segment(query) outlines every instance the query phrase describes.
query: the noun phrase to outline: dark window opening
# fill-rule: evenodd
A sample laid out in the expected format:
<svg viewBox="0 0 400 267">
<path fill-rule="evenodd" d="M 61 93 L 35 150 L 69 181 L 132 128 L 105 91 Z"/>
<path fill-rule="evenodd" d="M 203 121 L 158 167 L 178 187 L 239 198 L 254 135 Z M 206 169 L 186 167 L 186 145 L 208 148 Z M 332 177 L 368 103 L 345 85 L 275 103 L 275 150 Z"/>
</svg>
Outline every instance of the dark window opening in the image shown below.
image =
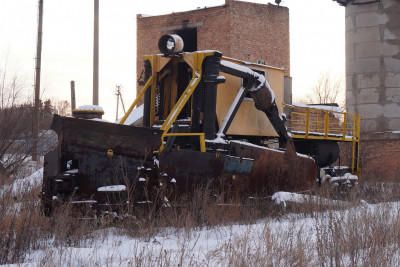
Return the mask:
<svg viewBox="0 0 400 267">
<path fill-rule="evenodd" d="M 184 43 L 184 46 L 183 51 L 186 52 L 192 52 L 197 51 L 197 28 L 187 28 L 185 29 L 176 31 L 176 34 L 180 36 L 182 39 Z"/>
</svg>

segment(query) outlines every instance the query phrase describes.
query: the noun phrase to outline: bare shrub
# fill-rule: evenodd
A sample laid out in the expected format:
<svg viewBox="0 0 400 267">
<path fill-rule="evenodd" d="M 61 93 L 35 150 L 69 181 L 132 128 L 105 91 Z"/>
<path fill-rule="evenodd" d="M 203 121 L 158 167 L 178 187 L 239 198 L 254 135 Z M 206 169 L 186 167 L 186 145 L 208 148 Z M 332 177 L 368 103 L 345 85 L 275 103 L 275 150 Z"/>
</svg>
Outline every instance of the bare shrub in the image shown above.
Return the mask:
<svg viewBox="0 0 400 267">
<path fill-rule="evenodd" d="M 1 263 L 23 263 L 28 252 L 34 250 L 44 250 L 37 262 L 44 266 L 67 265 L 113 265 L 117 264 L 141 266 L 205 266 L 217 263 L 226 266 L 365 266 L 371 264 L 375 266 L 394 266 L 398 264 L 400 237 L 400 216 L 395 207 L 396 203 L 383 203 L 371 205 L 359 200 L 355 194 L 354 199 L 339 200 L 346 205 L 338 205 L 338 200 L 330 198 L 329 192 L 318 198 L 310 193 L 302 205 L 297 204 L 280 213 L 275 212 L 275 206 L 257 206 L 253 208 L 247 200 L 233 198 L 215 197 L 211 189 L 200 188 L 191 196 L 184 196 L 169 207 L 155 208 L 147 205 L 148 210 L 141 210 L 146 215 L 140 219 L 137 212 L 130 216 L 121 214 L 117 217 L 100 216 L 90 220 L 76 217 L 71 204 L 60 205 L 50 219 L 42 216 L 37 204 L 37 190 L 14 199 L 4 193 L 2 201 L 12 207 L 23 199 L 27 201 L 17 209 L 0 209 L 0 213 L 8 215 L 0 217 L 1 229 Z M 133 241 L 129 253 L 121 257 L 119 240 L 110 244 L 106 257 L 98 250 L 99 242 L 109 242 L 107 236 L 128 234 Z M 205 258 L 197 253 L 201 236 L 205 232 L 223 236 L 220 243 L 211 250 L 205 252 Z M 161 236 L 169 236 L 178 243 L 172 249 L 162 242 L 154 248 Z M 86 257 L 74 249 L 81 247 L 91 248 L 91 257 Z M 267 209 L 273 212 L 266 214 Z"/>
<path fill-rule="evenodd" d="M 2 193 L 0 197 L 2 204 L 0 210 L 1 217 L 0 218 L 0 264 L 15 263 L 22 262 L 27 251 L 41 248 L 48 236 L 43 226 L 46 226 L 46 219 L 40 214 L 37 196 L 39 192 L 38 187 L 30 192 L 18 197 L 13 196 L 10 189 L 1 191 Z"/>
<path fill-rule="evenodd" d="M 32 130 L 32 122 L 33 108 L 32 103 L 26 101 L 22 95 L 23 90 L 25 90 L 27 86 L 20 76 L 16 73 L 10 77 L 6 70 L 0 69 L 0 166 L 1 180 L 8 179 L 16 176 L 17 172 L 21 170 L 20 166 L 26 163 L 27 159 L 31 156 L 33 152 L 38 153 L 43 155 L 47 151 L 33 151 L 32 144 L 33 139 Z M 50 99 L 41 104 L 40 112 L 41 124 L 40 130 L 48 130 L 53 114 L 53 109 Z M 39 144 L 43 147 L 49 137 L 46 133 L 42 131 L 39 135 Z M 65 109 L 66 103 L 59 105 Z"/>
</svg>

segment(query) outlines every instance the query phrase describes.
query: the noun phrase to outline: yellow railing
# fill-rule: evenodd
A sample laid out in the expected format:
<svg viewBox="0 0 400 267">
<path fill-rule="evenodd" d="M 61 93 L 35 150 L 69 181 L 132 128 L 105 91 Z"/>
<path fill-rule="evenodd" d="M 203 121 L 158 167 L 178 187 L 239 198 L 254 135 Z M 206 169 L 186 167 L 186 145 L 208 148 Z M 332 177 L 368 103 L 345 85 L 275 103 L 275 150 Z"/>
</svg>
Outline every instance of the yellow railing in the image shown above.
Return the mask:
<svg viewBox="0 0 400 267">
<path fill-rule="evenodd" d="M 359 114 L 342 112 L 309 107 L 302 107 L 284 104 L 284 106 L 291 109 L 291 111 L 287 117 L 288 125 L 288 129 L 293 138 L 318 139 L 334 140 L 339 141 L 350 141 L 359 140 L 359 131 L 356 129 L 359 128 Z"/>
<path fill-rule="evenodd" d="M 143 88 L 142 89 L 134 101 L 131 105 L 130 107 L 121 120 L 119 124 L 124 124 L 126 120 L 129 116 L 135 107 L 146 91 L 150 86 L 152 84 L 153 78 L 154 77 L 150 77 Z"/>
<path fill-rule="evenodd" d="M 359 153 L 360 131 L 360 116 L 354 113 L 341 112 L 317 108 L 296 106 L 284 104 L 285 107 L 290 109 L 286 118 L 289 123 L 287 127 L 293 139 L 301 139 L 332 140 L 352 143 L 351 167 L 352 173 L 360 177 L 361 173 L 359 166 Z"/>
</svg>

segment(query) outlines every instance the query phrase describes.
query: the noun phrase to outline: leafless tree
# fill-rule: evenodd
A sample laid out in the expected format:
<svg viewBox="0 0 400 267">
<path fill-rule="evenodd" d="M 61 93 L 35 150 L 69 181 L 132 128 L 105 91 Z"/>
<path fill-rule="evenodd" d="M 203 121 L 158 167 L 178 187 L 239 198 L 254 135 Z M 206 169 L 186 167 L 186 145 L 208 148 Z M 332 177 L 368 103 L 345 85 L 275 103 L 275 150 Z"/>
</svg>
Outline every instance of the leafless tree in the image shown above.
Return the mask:
<svg viewBox="0 0 400 267">
<path fill-rule="evenodd" d="M 59 101 L 54 101 L 55 105 L 54 109 L 54 113 L 55 113 L 62 116 L 67 116 L 71 115 L 71 107 L 70 103 L 66 100 L 57 100 Z"/>
<path fill-rule="evenodd" d="M 9 78 L 6 70 L 0 70 L 0 88 L 1 96 L 0 119 L 0 173 L 6 177 L 16 172 L 19 166 L 29 155 L 29 147 L 26 142 L 30 139 L 31 130 L 32 110 L 29 110 L 29 105 L 21 103 L 21 92 L 24 88 L 24 84 L 17 73 Z"/>
<path fill-rule="evenodd" d="M 344 82 L 343 78 L 339 76 L 335 76 L 329 72 L 322 72 L 319 76 L 315 84 L 311 89 L 312 93 L 306 95 L 305 99 L 300 99 L 299 102 L 310 104 L 328 104 L 337 103 L 340 107 L 345 108 L 345 100 L 344 96 L 345 90 Z"/>
<path fill-rule="evenodd" d="M 0 177 L 9 177 L 16 173 L 24 163 L 32 155 L 32 130 L 33 108 L 32 98 L 25 98 L 23 93 L 30 91 L 31 87 L 22 79 L 22 75 L 14 71 L 7 71 L 7 63 L 0 62 Z M 52 122 L 53 114 L 69 115 L 70 104 L 67 101 L 53 100 L 48 99 L 40 102 L 39 119 L 39 141 L 38 153 L 43 154 L 50 148 L 54 136 L 51 135 L 48 130 Z"/>
</svg>

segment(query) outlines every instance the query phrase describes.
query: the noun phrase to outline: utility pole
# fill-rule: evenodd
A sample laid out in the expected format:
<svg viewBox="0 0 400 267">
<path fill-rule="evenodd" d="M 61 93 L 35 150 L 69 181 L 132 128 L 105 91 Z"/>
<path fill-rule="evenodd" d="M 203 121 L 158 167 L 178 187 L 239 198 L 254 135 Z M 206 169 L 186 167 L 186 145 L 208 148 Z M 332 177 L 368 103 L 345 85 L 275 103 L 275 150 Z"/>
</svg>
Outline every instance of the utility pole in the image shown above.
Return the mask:
<svg viewBox="0 0 400 267">
<path fill-rule="evenodd" d="M 121 89 L 122 86 L 120 85 L 118 86 L 117 84 L 116 89 L 117 100 L 116 115 L 116 122 L 118 119 L 118 114 L 119 104 L 119 100 L 121 100 L 121 102 L 123 109 L 124 113 L 126 113 L 124 103 L 122 98 L 122 94 Z"/>
<path fill-rule="evenodd" d="M 93 105 L 99 105 L 99 93 L 98 95 L 99 90 L 98 86 L 99 78 L 99 0 L 94 0 L 94 34 L 93 65 Z"/>
<path fill-rule="evenodd" d="M 38 161 L 38 157 L 37 152 L 38 152 L 39 122 L 39 116 L 40 94 L 40 85 L 41 63 L 42 39 L 42 33 L 43 11 L 43 0 L 39 0 L 38 3 L 39 12 L 38 17 L 37 45 L 36 55 L 35 78 L 35 91 L 33 119 L 32 136 L 32 161 Z"/>
</svg>

